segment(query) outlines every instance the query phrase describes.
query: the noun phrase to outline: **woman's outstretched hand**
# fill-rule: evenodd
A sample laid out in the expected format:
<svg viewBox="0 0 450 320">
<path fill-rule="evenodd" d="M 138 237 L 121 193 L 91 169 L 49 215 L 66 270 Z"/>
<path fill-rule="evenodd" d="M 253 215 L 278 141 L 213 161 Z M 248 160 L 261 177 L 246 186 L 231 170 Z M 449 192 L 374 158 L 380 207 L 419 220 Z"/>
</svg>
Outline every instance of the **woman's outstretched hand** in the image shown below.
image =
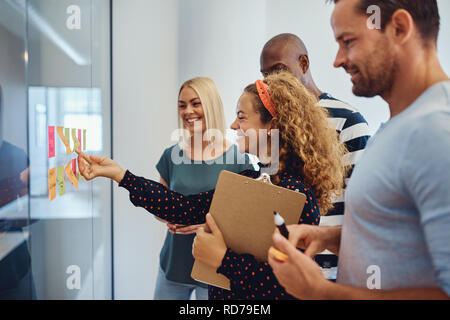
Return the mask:
<svg viewBox="0 0 450 320">
<path fill-rule="evenodd" d="M 97 177 L 104 177 L 109 178 L 119 183 L 122 181 L 126 171 L 121 168 L 115 161 L 109 158 L 105 157 L 95 156 L 91 155 L 91 156 L 79 151 L 75 151 L 78 153 L 78 164 L 79 170 L 82 176 L 88 181 L 93 179 Z"/>
</svg>

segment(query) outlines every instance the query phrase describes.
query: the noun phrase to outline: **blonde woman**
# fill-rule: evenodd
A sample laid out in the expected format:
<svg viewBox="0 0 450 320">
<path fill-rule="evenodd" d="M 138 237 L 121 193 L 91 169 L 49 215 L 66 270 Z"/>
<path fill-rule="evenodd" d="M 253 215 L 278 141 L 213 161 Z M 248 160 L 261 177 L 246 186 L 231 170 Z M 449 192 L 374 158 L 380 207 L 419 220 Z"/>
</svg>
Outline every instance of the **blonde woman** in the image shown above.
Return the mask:
<svg viewBox="0 0 450 320">
<path fill-rule="evenodd" d="M 346 151 L 344 145 L 339 142 L 336 131 L 329 128 L 326 109 L 316 107 L 317 99 L 292 75 L 285 72 L 268 76 L 264 81 L 259 80 L 246 87 L 238 102 L 236 113 L 237 117 L 230 127 L 238 132 L 238 143 L 241 151 L 252 152 L 264 144 L 270 145 L 271 141 L 270 137 L 261 137 L 256 133 L 257 140 L 249 138 L 249 133 L 270 130 L 279 130 L 279 158 L 269 163 L 261 164 L 260 167 L 272 166 L 274 161 L 278 162 L 279 171 L 272 173 L 271 180 L 278 185 L 293 190 L 297 189 L 307 195 L 307 200 L 300 217 L 299 223 L 314 225 L 318 225 L 320 221 L 320 214 L 326 214 L 333 204 L 333 198 L 342 190 L 343 180 L 346 170 L 341 159 Z M 81 172 L 87 180 L 100 175 L 113 179 L 130 192 L 130 200 L 134 205 L 144 207 L 151 213 L 175 223 L 202 223 L 206 221 L 212 232 L 207 234 L 201 227 L 197 232 L 193 249 L 194 257 L 211 266 L 217 268 L 217 272 L 224 275 L 230 279 L 231 291 L 209 287 L 209 299 L 243 299 L 247 300 L 270 299 L 293 299 L 277 281 L 268 262 L 258 262 L 251 254 L 238 254 L 227 247 L 223 239 L 221 232 L 208 212 L 214 190 L 194 195 L 187 196 L 169 191 L 161 184 L 134 175 L 130 172 L 122 169 L 111 159 L 80 154 L 79 160 Z M 240 173 L 253 178 L 260 176 L 260 171 L 248 170 Z M 177 208 L 174 215 L 164 207 Z M 156 207 L 152 204 L 161 200 L 161 204 Z"/>
<path fill-rule="evenodd" d="M 221 169 L 239 173 L 250 168 L 248 155 L 243 155 L 238 152 L 236 145 L 225 139 L 225 122 L 222 101 L 215 83 L 211 79 L 204 77 L 197 77 L 184 82 L 179 90 L 178 101 L 178 121 L 180 132 L 180 142 L 166 149 L 163 153 L 156 167 L 160 175 L 160 182 L 169 189 L 185 195 L 195 194 L 214 189 Z M 168 230 L 163 247 L 160 253 L 160 267 L 155 289 L 154 299 L 188 300 L 194 290 L 197 299 L 207 300 L 207 285 L 195 281 L 190 276 L 193 263 L 192 246 L 196 231 L 201 225 L 190 225 L 167 223 Z"/>
</svg>

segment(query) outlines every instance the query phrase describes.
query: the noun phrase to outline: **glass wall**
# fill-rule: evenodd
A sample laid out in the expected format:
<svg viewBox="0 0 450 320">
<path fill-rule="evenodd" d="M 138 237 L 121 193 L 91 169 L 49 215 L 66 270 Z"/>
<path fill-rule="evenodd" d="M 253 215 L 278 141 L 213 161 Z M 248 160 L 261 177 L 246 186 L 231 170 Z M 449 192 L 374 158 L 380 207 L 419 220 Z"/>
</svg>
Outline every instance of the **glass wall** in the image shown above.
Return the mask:
<svg viewBox="0 0 450 320">
<path fill-rule="evenodd" d="M 108 299 L 112 297 L 111 183 L 105 179 L 92 182 L 85 181 L 78 173 L 75 149 L 88 153 L 110 156 L 111 136 L 110 119 L 110 0 L 0 0 L 0 240 L 0 299 Z"/>
</svg>

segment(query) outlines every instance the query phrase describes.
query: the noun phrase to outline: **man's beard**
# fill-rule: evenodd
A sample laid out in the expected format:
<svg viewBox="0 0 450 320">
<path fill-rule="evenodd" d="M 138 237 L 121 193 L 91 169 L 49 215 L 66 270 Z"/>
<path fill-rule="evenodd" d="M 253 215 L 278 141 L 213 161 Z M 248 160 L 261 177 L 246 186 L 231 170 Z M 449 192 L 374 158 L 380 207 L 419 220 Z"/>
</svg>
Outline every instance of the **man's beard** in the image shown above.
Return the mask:
<svg viewBox="0 0 450 320">
<path fill-rule="evenodd" d="M 397 69 L 394 57 L 390 54 L 388 50 L 376 50 L 367 60 L 368 62 L 365 66 L 364 75 L 359 68 L 353 65 L 348 67 L 348 69 L 357 70 L 359 73 L 359 79 L 354 84 L 352 90 L 356 96 L 367 97 L 373 97 L 379 95 L 381 96 L 392 89 Z"/>
</svg>

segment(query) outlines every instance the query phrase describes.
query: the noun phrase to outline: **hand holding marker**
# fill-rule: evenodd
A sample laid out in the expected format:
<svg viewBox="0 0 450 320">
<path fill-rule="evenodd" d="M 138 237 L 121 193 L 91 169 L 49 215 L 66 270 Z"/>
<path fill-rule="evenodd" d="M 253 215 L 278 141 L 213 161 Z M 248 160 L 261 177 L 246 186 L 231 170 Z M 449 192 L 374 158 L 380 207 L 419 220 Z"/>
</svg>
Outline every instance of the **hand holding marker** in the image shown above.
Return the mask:
<svg viewBox="0 0 450 320">
<path fill-rule="evenodd" d="M 286 226 L 284 219 L 275 210 L 274 212 L 274 222 L 283 237 L 284 236 L 287 240 L 289 237 L 289 232 Z M 273 258 L 280 261 L 284 262 L 288 260 L 288 256 L 282 252 L 273 247 L 270 247 L 269 251 L 269 255 Z"/>
</svg>

